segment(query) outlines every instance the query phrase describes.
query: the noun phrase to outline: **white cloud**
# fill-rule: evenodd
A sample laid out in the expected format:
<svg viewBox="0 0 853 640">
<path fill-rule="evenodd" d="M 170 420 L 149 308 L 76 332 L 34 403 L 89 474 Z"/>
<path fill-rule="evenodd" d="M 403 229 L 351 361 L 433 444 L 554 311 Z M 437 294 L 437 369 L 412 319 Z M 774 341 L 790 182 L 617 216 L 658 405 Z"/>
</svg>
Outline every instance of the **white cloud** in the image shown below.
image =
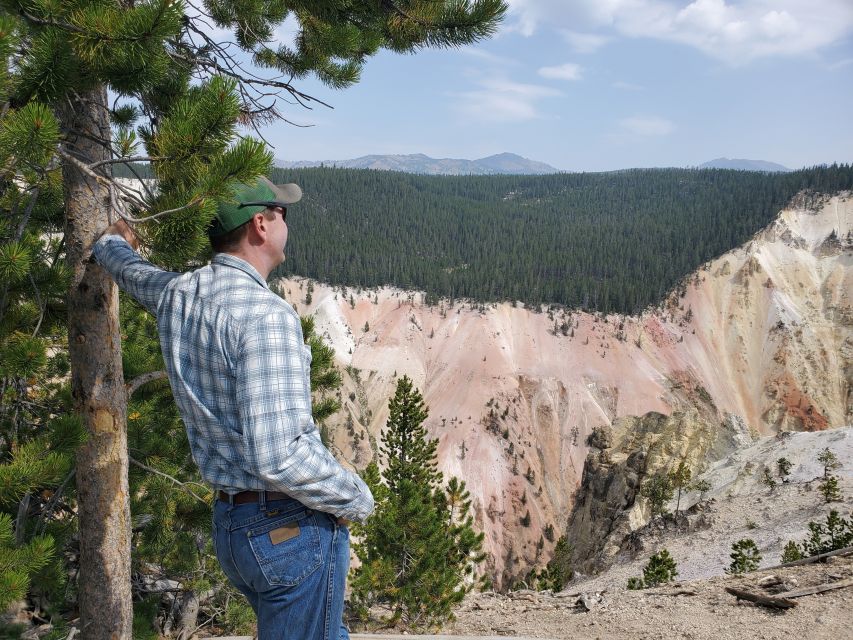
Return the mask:
<svg viewBox="0 0 853 640">
<path fill-rule="evenodd" d="M 582 69 L 580 65 L 572 63 L 567 63 L 562 65 L 556 66 L 543 67 L 538 70 L 538 75 L 550 79 L 556 79 L 573 81 L 581 79 Z"/>
<path fill-rule="evenodd" d="M 634 116 L 620 120 L 618 124 L 622 130 L 635 135 L 652 137 L 653 136 L 664 136 L 672 133 L 675 129 L 675 125 L 670 121 L 660 117 L 654 116 Z"/>
<path fill-rule="evenodd" d="M 610 41 L 610 38 L 601 35 L 589 33 L 583 33 L 561 28 L 560 33 L 566 41 L 575 52 L 584 54 L 593 53 Z"/>
<path fill-rule="evenodd" d="M 512 28 L 526 35 L 531 35 L 542 26 L 558 28 L 574 49 L 596 47 L 596 37 L 603 39 L 611 35 L 650 38 L 680 43 L 697 48 L 712 57 L 737 65 L 762 57 L 804 55 L 838 42 L 853 32 L 853 2 L 849 0 L 642 0 L 577 0 L 568 4 L 562 0 L 509 0 Z M 566 33 L 576 35 L 574 43 Z"/>
<path fill-rule="evenodd" d="M 458 94 L 460 100 L 456 108 L 466 115 L 474 118 L 479 121 L 502 122 L 514 122 L 531 120 L 541 117 L 537 109 L 537 103 L 544 98 L 562 95 L 559 91 L 541 85 L 518 83 L 503 79 L 487 79 L 479 82 L 480 88 L 476 90 Z"/>
</svg>

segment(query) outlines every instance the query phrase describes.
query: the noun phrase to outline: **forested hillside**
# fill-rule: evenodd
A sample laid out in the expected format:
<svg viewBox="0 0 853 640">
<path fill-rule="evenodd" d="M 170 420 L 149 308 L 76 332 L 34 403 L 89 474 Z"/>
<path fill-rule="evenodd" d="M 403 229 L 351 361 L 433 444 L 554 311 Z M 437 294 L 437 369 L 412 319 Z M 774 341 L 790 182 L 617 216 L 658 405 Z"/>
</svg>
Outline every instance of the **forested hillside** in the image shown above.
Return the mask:
<svg viewBox="0 0 853 640">
<path fill-rule="evenodd" d="M 324 168 L 273 171 L 274 182 L 298 181 L 306 195 L 288 217 L 291 233 L 283 273 L 302 275 L 335 284 L 370 286 L 389 284 L 426 291 L 437 296 L 488 301 L 514 299 L 534 304 L 551 303 L 604 311 L 634 312 L 658 301 L 678 280 L 709 259 L 740 244 L 769 222 L 800 189 L 831 191 L 853 188 L 853 166 L 833 165 L 783 174 L 722 170 L 659 169 L 538 176 L 427 176 L 378 171 Z"/>
</svg>

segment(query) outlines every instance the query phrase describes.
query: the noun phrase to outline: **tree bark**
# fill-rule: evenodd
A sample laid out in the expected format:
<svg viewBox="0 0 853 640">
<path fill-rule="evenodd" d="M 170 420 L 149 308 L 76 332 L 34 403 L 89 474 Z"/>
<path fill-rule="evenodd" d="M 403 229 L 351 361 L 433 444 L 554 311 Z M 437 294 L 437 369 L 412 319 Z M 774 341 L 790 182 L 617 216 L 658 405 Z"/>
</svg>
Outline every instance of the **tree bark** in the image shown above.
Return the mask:
<svg viewBox="0 0 853 640">
<path fill-rule="evenodd" d="M 126 427 L 127 399 L 122 370 L 117 288 L 104 270 L 88 260 L 93 242 L 109 221 L 110 202 L 108 189 L 67 162 L 62 165 L 66 211 L 65 238 L 68 264 L 73 276 L 68 295 L 68 336 L 75 410 L 81 417 L 89 438 L 77 454 L 77 478 L 80 548 L 79 602 L 81 618 L 81 636 L 86 640 L 131 639 L 132 615 L 130 580 L 130 515 L 128 495 L 128 460 Z M 72 99 L 59 115 L 67 140 L 67 150 L 88 164 L 109 158 L 108 150 L 95 140 L 110 140 L 106 89 L 101 86 Z"/>
</svg>

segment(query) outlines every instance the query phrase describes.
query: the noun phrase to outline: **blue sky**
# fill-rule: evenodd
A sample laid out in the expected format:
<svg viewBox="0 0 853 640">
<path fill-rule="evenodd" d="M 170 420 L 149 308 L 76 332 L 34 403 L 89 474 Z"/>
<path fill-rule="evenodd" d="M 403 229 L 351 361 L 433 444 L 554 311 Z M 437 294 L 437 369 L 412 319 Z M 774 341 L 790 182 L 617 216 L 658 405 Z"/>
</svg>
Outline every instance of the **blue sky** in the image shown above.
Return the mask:
<svg viewBox="0 0 853 640">
<path fill-rule="evenodd" d="M 435 157 L 476 158 L 508 150 L 566 171 L 598 171 L 633 167 L 693 166 L 718 157 L 770 160 L 794 168 L 822 163 L 853 161 L 853 0 L 510 0 L 511 11 L 496 37 L 472 47 L 453 50 L 424 50 L 410 57 L 381 53 L 367 62 L 360 83 L 340 92 L 308 80 L 297 87 L 335 107 L 307 109 L 282 103 L 280 109 L 289 120 L 312 127 L 300 128 L 280 123 L 263 130 L 277 157 L 288 160 L 346 159 L 374 153 L 423 153 Z M 287 23 L 278 32 L 282 40 L 289 39 Z"/>
</svg>

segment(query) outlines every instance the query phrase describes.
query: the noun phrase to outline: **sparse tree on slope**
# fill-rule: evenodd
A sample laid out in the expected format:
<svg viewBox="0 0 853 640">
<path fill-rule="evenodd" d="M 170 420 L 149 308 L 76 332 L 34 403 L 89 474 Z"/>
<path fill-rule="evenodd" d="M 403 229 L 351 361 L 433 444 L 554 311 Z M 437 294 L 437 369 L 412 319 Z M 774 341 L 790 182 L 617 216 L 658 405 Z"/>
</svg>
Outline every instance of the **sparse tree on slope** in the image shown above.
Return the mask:
<svg viewBox="0 0 853 640">
<path fill-rule="evenodd" d="M 127 477 L 126 392 L 122 376 L 116 288 L 103 270 L 88 261 L 90 247 L 99 232 L 118 214 L 133 222 L 158 221 L 138 228 L 158 262 L 178 268 L 198 259 L 205 247 L 205 229 L 214 214 L 216 199 L 227 197 L 230 180 L 247 180 L 270 169 L 271 156 L 261 143 L 246 137 L 234 142 L 238 122 L 258 125 L 280 116 L 273 101 L 279 93 L 303 104 L 313 100 L 288 81 L 261 78 L 303 78 L 313 74 L 330 87 L 345 87 L 357 81 L 364 61 L 382 48 L 409 53 L 422 47 L 466 45 L 492 33 L 506 8 L 501 0 L 446 1 L 406 0 L 396 3 L 298 2 L 247 3 L 230 0 L 208 0 L 186 12 L 182 1 L 77 0 L 4 0 L 0 6 L 0 48 L 4 61 L 0 81 L 0 189 L 5 224 L 0 233 L 0 249 L 24 265 L 23 236 L 38 237 L 31 227 L 50 182 L 61 178 L 65 217 L 51 231 L 65 234 L 55 256 L 68 265 L 67 324 L 74 408 L 90 437 L 76 455 L 81 548 L 80 593 L 81 621 L 88 638 L 129 638 L 131 631 L 130 576 L 130 520 Z M 114 163 L 148 162 L 159 184 L 156 192 L 136 193 L 111 178 Z M 290 16 L 300 27 L 294 47 L 269 48 L 275 27 Z M 230 40 L 220 44 L 209 36 L 211 24 L 234 33 Z M 108 88 L 120 99 L 110 105 Z"/>
<path fill-rule="evenodd" d="M 760 554 L 754 540 L 747 538 L 735 542 L 732 546 L 732 552 L 730 555 L 732 561 L 729 567 L 726 571 L 732 574 L 739 574 L 754 571 L 758 568 L 761 558 Z"/>
<path fill-rule="evenodd" d="M 841 466 L 835 453 L 828 448 L 824 448 L 818 455 L 816 459 L 820 462 L 824 469 L 823 474 L 824 480 L 829 476 L 830 472 Z"/>
<path fill-rule="evenodd" d="M 685 460 L 681 460 L 677 468 L 668 474 L 669 483 L 672 488 L 677 490 L 676 514 L 678 513 L 680 506 L 680 501 L 682 493 L 682 490 L 688 486 L 692 475 L 692 473 Z"/>
<path fill-rule="evenodd" d="M 663 515 L 667 513 L 666 505 L 672 498 L 675 493 L 668 475 L 656 475 L 645 481 L 641 489 L 641 495 L 647 499 L 653 516 L 658 515 Z"/>
</svg>

